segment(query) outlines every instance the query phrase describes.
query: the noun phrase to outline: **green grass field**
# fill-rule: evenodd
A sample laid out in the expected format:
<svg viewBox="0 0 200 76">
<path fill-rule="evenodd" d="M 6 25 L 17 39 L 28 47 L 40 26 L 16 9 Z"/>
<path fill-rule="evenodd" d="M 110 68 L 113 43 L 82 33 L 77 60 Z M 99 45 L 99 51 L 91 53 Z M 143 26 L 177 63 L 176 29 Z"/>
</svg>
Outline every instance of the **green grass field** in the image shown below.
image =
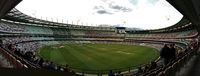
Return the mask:
<svg viewBox="0 0 200 76">
<path fill-rule="evenodd" d="M 44 58 L 45 59 L 52 61 L 58 64 L 63 65 L 67 64 L 69 65 L 77 71 L 84 71 L 88 73 L 95 73 L 102 72 L 102 70 L 103 70 L 107 71 L 111 69 L 128 70 L 128 67 L 136 68 L 140 65 L 148 63 L 158 58 L 159 54 L 157 50 L 155 48 L 151 48 L 137 45 L 133 45 L 117 44 L 66 44 L 62 45 L 56 45 L 46 46 L 42 48 L 39 49 L 38 54 L 39 56 Z"/>
</svg>

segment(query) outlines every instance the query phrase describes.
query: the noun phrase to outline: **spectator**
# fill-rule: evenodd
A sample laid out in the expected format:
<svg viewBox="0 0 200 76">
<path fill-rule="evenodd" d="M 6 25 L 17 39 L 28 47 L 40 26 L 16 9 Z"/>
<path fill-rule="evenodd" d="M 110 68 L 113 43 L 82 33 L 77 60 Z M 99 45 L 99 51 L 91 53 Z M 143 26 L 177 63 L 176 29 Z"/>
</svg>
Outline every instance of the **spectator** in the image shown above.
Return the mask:
<svg viewBox="0 0 200 76">
<path fill-rule="evenodd" d="M 40 58 L 39 62 L 38 63 L 41 67 L 44 61 L 43 58 Z"/>
<path fill-rule="evenodd" d="M 64 71 L 69 72 L 70 71 L 69 66 L 67 63 L 64 69 Z"/>
<path fill-rule="evenodd" d="M 71 70 L 70 69 L 70 73 L 74 75 L 76 74 L 75 71 Z"/>
<path fill-rule="evenodd" d="M 33 61 L 36 65 L 37 63 L 38 65 L 39 59 L 36 55 L 33 60 Z"/>
<path fill-rule="evenodd" d="M 175 44 L 170 44 L 170 51 L 169 49 L 170 53 L 169 55 L 170 57 L 170 61 L 172 61 L 176 59 L 176 53 Z"/>
<path fill-rule="evenodd" d="M 61 71 L 63 71 L 62 67 L 59 65 L 58 66 L 56 70 Z"/>
<path fill-rule="evenodd" d="M 9 44 L 8 47 L 8 49 L 12 51 L 13 49 L 13 44 Z"/>
<path fill-rule="evenodd" d="M 123 76 L 123 74 L 121 74 L 121 70 L 120 72 L 119 70 L 115 76 Z"/>
<path fill-rule="evenodd" d="M 47 69 L 50 70 L 56 70 L 55 67 L 54 63 L 52 62 L 51 61 L 49 65 L 47 65 Z"/>
<path fill-rule="evenodd" d="M 4 46 L 3 45 L 3 42 L 1 38 L 0 40 L 0 47 Z"/>
<path fill-rule="evenodd" d="M 179 52 L 177 57 L 179 58 L 183 58 L 181 57 L 185 54 L 183 53 L 185 52 L 181 51 Z M 186 50 L 186 49 L 185 48 L 185 50 Z"/>
<path fill-rule="evenodd" d="M 19 55 L 20 54 L 20 50 L 19 49 L 15 49 L 14 54 Z"/>
<path fill-rule="evenodd" d="M 138 73 L 142 73 L 143 71 L 141 67 L 138 67 Z"/>
<path fill-rule="evenodd" d="M 115 76 L 113 72 L 111 71 L 113 70 L 110 70 L 108 76 Z"/>
<path fill-rule="evenodd" d="M 144 72 L 147 72 L 149 70 L 149 66 L 147 65 L 145 65 Z"/>
<path fill-rule="evenodd" d="M 150 70 L 155 69 L 157 67 L 157 63 L 153 61 L 152 60 L 151 65 L 149 69 Z"/>
<path fill-rule="evenodd" d="M 30 61 L 31 60 L 33 56 L 33 52 L 29 51 L 24 54 L 24 59 L 26 59 Z"/>
<path fill-rule="evenodd" d="M 42 65 L 42 67 L 48 69 L 50 67 L 48 67 L 50 64 L 51 63 L 47 60 L 45 60 Z"/>
<path fill-rule="evenodd" d="M 170 49 L 167 45 L 166 43 L 163 48 L 162 48 L 160 52 L 160 56 L 164 63 L 164 65 L 167 65 L 168 64 L 170 60 L 170 55 L 169 57 L 170 52 L 169 51 Z"/>
</svg>

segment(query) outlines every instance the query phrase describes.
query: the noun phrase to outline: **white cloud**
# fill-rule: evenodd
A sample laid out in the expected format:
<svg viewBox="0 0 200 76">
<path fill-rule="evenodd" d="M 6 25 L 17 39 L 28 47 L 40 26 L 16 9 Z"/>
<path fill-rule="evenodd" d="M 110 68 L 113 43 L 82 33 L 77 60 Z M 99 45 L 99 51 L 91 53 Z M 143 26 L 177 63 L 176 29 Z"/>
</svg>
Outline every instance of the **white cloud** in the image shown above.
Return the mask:
<svg viewBox="0 0 200 76">
<path fill-rule="evenodd" d="M 132 0 L 24 0 L 17 6 L 17 10 L 18 9 L 26 14 L 30 15 L 34 17 L 41 18 L 46 19 L 46 18 L 51 21 L 51 18 L 53 18 L 53 21 L 59 20 L 59 22 L 62 22 L 62 18 L 64 22 L 72 23 L 72 21 L 77 24 L 78 20 L 80 25 L 81 23 L 85 24 L 87 24 L 86 23 L 95 25 L 96 24 L 108 24 L 113 25 L 120 24 L 127 27 L 134 27 L 148 29 L 152 29 L 163 28 L 174 24 L 178 22 L 182 17 L 183 16 L 168 3 L 164 0 L 161 0 L 157 1 L 153 4 L 146 0 L 138 0 L 133 1 L 138 3 L 132 4 L 130 1 Z M 128 12 L 120 11 L 122 9 L 114 9 L 108 6 L 111 4 L 125 8 L 131 9 L 132 10 Z M 98 9 L 94 9 L 95 7 L 96 6 L 100 6 L 104 8 L 99 12 L 103 12 L 106 14 L 99 14 L 97 13 Z"/>
</svg>

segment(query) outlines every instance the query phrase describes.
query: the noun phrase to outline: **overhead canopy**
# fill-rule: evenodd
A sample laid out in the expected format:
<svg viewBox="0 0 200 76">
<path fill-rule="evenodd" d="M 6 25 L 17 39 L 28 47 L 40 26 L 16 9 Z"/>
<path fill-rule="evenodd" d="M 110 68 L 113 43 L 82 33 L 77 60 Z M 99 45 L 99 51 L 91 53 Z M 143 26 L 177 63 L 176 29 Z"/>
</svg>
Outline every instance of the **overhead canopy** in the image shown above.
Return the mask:
<svg viewBox="0 0 200 76">
<path fill-rule="evenodd" d="M 200 0 L 167 0 L 170 4 L 174 6 L 177 10 L 190 20 L 193 24 L 200 24 Z"/>
<path fill-rule="evenodd" d="M 196 8 L 199 7 L 200 7 L 200 1 L 198 0 L 166 0 L 170 3 L 184 15 L 183 19 L 181 21 L 174 25 L 166 28 L 160 29 L 156 29 L 159 30 L 164 30 L 168 29 L 166 30 L 177 28 L 185 25 L 191 22 L 194 23 L 200 23 L 200 18 L 199 14 L 200 12 L 200 8 Z M 40 19 L 35 18 L 25 14 L 14 8 L 15 5 L 16 5 L 22 0 L 0 0 L 0 4 L 3 4 L 1 5 L 0 6 L 0 10 L 4 10 L 3 9 L 2 7 L 8 6 L 7 7 L 7 15 L 6 13 L 3 14 L 6 14 L 3 18 L 3 19 L 19 22 L 29 23 L 36 24 L 51 26 L 68 25 L 70 24 L 66 24 L 54 22 Z M 16 4 L 13 4 L 12 7 L 5 4 L 6 3 L 4 2 L 9 2 L 9 1 L 11 2 L 10 5 L 12 2 L 12 1 L 16 3 Z M 0 11 L 0 18 L 2 13 L 2 11 Z M 10 7 L 10 11 L 9 12 L 8 7 Z M 18 1 L 18 3 L 16 2 Z M 2 3 L 3 1 L 4 3 Z M 5 12 L 5 8 L 4 11 Z M 13 8 L 15 9 L 12 9 Z"/>
<path fill-rule="evenodd" d="M 184 26 L 185 25 L 190 23 L 190 19 L 189 21 L 186 17 L 183 17 L 179 22 L 171 26 L 164 28 L 158 30 L 168 29 L 172 29 Z"/>
<path fill-rule="evenodd" d="M 0 0 L 0 19 L 4 17 L 4 15 L 5 15 L 18 4 L 23 0 Z"/>
<path fill-rule="evenodd" d="M 15 8 L 13 9 L 8 13 L 7 12 L 7 16 L 6 14 L 3 19 L 14 21 L 18 22 L 29 23 L 42 25 L 57 26 L 62 25 L 66 25 L 66 24 L 55 22 L 44 20 L 32 17 L 23 13 Z"/>
</svg>

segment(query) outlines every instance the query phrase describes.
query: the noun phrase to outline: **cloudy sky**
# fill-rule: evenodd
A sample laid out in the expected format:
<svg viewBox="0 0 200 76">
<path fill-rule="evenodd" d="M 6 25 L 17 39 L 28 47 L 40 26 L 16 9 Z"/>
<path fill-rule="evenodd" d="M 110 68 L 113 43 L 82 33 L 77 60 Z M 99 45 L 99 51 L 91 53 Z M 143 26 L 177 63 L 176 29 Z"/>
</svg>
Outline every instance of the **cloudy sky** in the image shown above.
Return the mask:
<svg viewBox="0 0 200 76">
<path fill-rule="evenodd" d="M 147 29 L 154 29 L 163 28 L 174 24 L 181 20 L 182 16 L 178 11 L 165 0 L 23 0 L 16 8 L 20 10 L 22 12 L 33 17 L 34 17 L 51 21 L 57 22 L 62 22 L 72 24 L 79 24 L 90 25 L 94 26 L 102 24 L 113 25 L 118 25 L 128 27 L 133 27 Z"/>
</svg>

